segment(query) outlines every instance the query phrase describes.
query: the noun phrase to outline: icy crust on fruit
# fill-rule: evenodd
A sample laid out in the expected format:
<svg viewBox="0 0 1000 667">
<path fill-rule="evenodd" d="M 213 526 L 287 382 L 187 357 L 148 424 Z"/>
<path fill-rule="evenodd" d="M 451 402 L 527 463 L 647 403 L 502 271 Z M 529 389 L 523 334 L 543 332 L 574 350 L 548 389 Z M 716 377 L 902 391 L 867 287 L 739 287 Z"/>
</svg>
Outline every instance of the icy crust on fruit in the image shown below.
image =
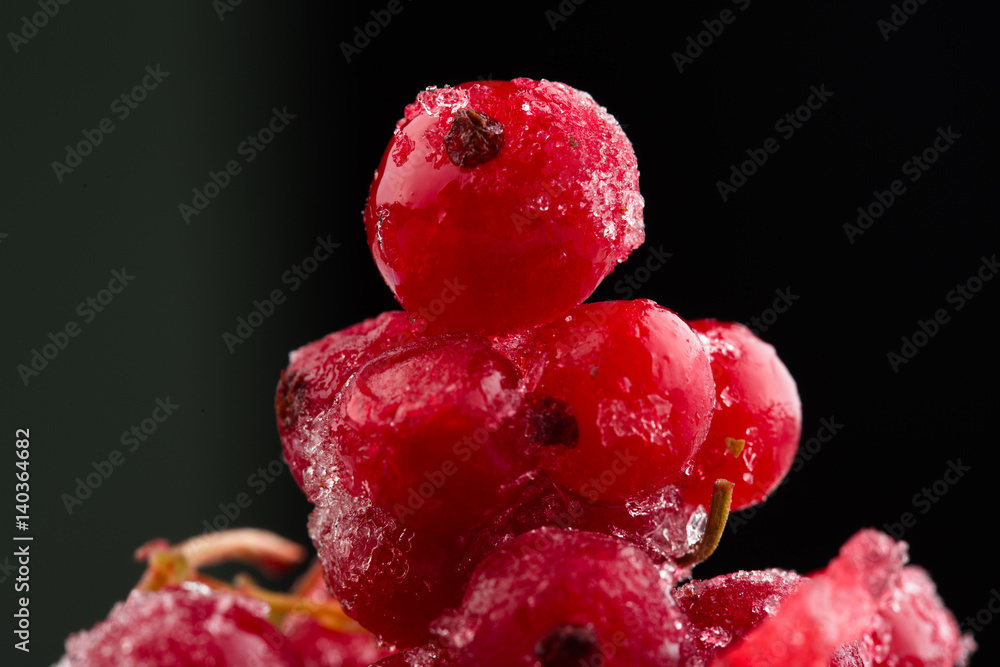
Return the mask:
<svg viewBox="0 0 1000 667">
<path fill-rule="evenodd" d="M 715 660 L 712 667 L 732 667 L 762 664 L 794 664 L 798 667 L 827 667 L 840 647 L 855 642 L 863 633 L 881 607 L 887 602 L 899 584 L 903 566 L 907 559 L 907 544 L 893 541 L 888 535 L 868 528 L 859 532 L 846 542 L 839 554 L 824 570 L 800 582 L 796 590 L 784 600 L 778 612 L 751 632 L 740 642 Z"/>
<path fill-rule="evenodd" d="M 323 422 L 344 383 L 364 363 L 384 352 L 416 339 L 421 325 L 401 311 L 390 311 L 328 335 L 291 353 L 288 368 L 282 372 L 275 399 L 276 415 L 285 457 L 296 480 L 311 500 L 326 486 L 344 475 L 343 467 L 330 460 L 324 461 L 328 464 L 311 467 L 318 459 L 328 459 L 322 454 L 328 446 L 329 437 Z"/>
<path fill-rule="evenodd" d="M 134 591 L 125 602 L 116 603 L 107 619 L 90 630 L 71 635 L 66 642 L 66 653 L 58 667 L 145 667 L 152 665 L 183 667 L 241 667 L 252 664 L 265 664 L 277 667 L 300 667 L 301 663 L 290 643 L 267 619 L 269 608 L 266 603 L 232 594 L 214 591 L 201 584 L 187 583 L 179 587 L 155 592 Z"/>
<path fill-rule="evenodd" d="M 441 665 L 480 665 L 484 666 L 601 664 L 607 667 L 676 664 L 688 639 L 683 617 L 669 594 L 669 584 L 649 557 L 636 547 L 608 536 L 588 532 L 541 528 L 525 534 L 500 547 L 482 562 L 472 576 L 460 609 L 437 620 L 432 628 L 446 656 Z"/>
<path fill-rule="evenodd" d="M 740 571 L 706 580 L 689 582 L 675 589 L 674 596 L 679 606 L 686 614 L 697 648 L 697 655 L 706 662 L 718 652 L 734 644 L 764 620 L 777 613 L 782 601 L 796 589 L 802 579 L 797 573 L 778 569 L 770 569 L 759 571 Z"/>
<path fill-rule="evenodd" d="M 533 392 L 557 403 L 579 427 L 575 441 L 554 442 L 540 448 L 540 465 L 562 484 L 589 499 L 621 500 L 652 491 L 679 479 L 682 470 L 707 436 L 715 401 L 715 389 L 709 359 L 697 335 L 679 316 L 649 300 L 601 302 L 579 306 L 564 318 L 535 329 L 527 337 L 518 360 Z"/>
<path fill-rule="evenodd" d="M 916 667 L 947 667 L 967 665 L 969 657 L 976 647 L 971 635 L 963 635 L 954 617 L 938 595 L 935 585 L 925 570 L 917 566 L 907 566 L 903 570 L 898 588 L 869 625 L 862 639 L 857 643 L 859 656 L 868 654 L 874 667 L 897 667 L 903 665 L 912 665 Z"/>
<path fill-rule="evenodd" d="M 636 159 L 630 143 L 616 120 L 587 94 L 560 83 L 519 78 L 512 81 L 484 81 L 424 90 L 406 109 L 373 179 L 364 216 L 371 250 L 381 274 L 404 308 L 427 319 L 435 331 L 476 330 L 498 334 L 552 320 L 585 300 L 608 273 L 643 241 L 644 235 Z M 454 163 L 449 146 L 454 123 L 470 113 L 501 126 L 502 146 L 494 157 L 471 168 Z"/>
<path fill-rule="evenodd" d="M 736 482 L 731 510 L 740 510 L 762 501 L 779 485 L 792 466 L 801 434 L 802 414 L 796 383 L 772 346 L 759 339 L 744 325 L 708 319 L 690 322 L 690 326 L 698 334 L 710 359 L 717 398 L 708 436 L 695 456 L 682 481 L 685 499 L 693 504 L 705 504 L 709 501 L 715 480 L 721 478 Z"/>
</svg>

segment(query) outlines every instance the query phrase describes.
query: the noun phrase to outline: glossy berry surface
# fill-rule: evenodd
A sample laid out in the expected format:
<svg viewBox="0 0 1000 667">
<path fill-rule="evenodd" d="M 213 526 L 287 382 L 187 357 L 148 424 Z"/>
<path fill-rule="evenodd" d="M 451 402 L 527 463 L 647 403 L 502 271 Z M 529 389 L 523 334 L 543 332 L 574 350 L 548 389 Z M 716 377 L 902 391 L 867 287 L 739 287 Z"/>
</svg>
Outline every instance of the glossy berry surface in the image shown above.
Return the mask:
<svg viewBox="0 0 1000 667">
<path fill-rule="evenodd" d="M 329 412 L 346 380 L 363 364 L 387 350 L 415 340 L 419 335 L 418 327 L 404 311 L 390 311 L 333 333 L 293 351 L 287 369 L 282 372 L 275 399 L 277 421 L 285 458 L 295 479 L 312 501 L 330 480 L 344 473 L 331 459 L 310 469 L 315 458 L 330 446 Z"/>
<path fill-rule="evenodd" d="M 709 359 L 699 338 L 678 315 L 648 300 L 589 303 L 574 309 L 565 317 L 531 331 L 523 345 L 521 362 L 536 410 L 528 421 L 529 431 L 534 422 L 540 467 L 567 489 L 590 500 L 622 501 L 653 491 L 679 479 L 684 466 L 706 438 L 715 402 L 715 392 Z"/>
<path fill-rule="evenodd" d="M 839 648 L 858 640 L 897 587 L 907 555 L 906 544 L 893 541 L 887 534 L 867 528 L 859 532 L 846 542 L 839 554 L 824 570 L 800 582 L 796 591 L 784 599 L 778 612 L 745 636 L 743 640 L 726 651 L 712 663 L 713 667 L 752 667 L 765 664 L 787 664 L 799 667 L 827 667 Z"/>
<path fill-rule="evenodd" d="M 444 334 L 417 341 L 380 356 L 358 371 L 345 385 L 335 430 L 344 460 L 356 479 L 352 492 L 370 496 L 406 526 L 449 532 L 483 522 L 488 514 L 504 506 L 502 487 L 529 469 L 525 449 L 516 439 L 512 421 L 521 406 L 520 374 L 510 361 L 494 350 L 488 339 L 477 334 Z"/>
<path fill-rule="evenodd" d="M 242 667 L 253 664 L 264 664 L 276 667 L 299 667 L 301 663 L 291 644 L 267 619 L 268 604 L 237 595 L 213 591 L 202 585 L 188 583 L 181 587 L 154 592 L 134 591 L 126 601 L 115 605 L 107 619 L 90 630 L 74 634 L 66 640 L 66 653 L 58 667 L 145 667 L 149 665 L 169 665 L 179 667 Z"/>
<path fill-rule="evenodd" d="M 707 438 L 693 459 L 693 466 L 683 480 L 684 496 L 689 503 L 708 505 L 715 479 L 723 478 L 735 483 L 732 510 L 743 509 L 761 501 L 778 486 L 793 464 L 801 434 L 802 412 L 796 383 L 772 346 L 759 339 L 744 325 L 707 319 L 690 322 L 690 327 L 699 334 L 710 359 L 717 397 L 715 411 Z"/>
<path fill-rule="evenodd" d="M 772 569 L 760 571 L 741 571 L 701 581 L 691 581 L 675 590 L 674 596 L 687 618 L 696 647 L 695 656 L 707 664 L 715 654 L 734 644 L 765 620 L 776 614 L 783 600 L 797 588 L 802 577 L 794 572 Z"/>
<path fill-rule="evenodd" d="M 459 610 L 440 619 L 434 628 L 444 646 L 445 665 L 573 667 L 592 664 L 635 667 L 675 665 L 687 638 L 680 613 L 670 596 L 669 587 L 651 560 L 634 546 L 612 537 L 586 532 L 543 528 L 523 534 L 497 549 L 476 569 Z"/>
<path fill-rule="evenodd" d="M 373 179 L 364 216 L 370 248 L 380 272 L 404 309 L 425 319 L 435 331 L 477 330 L 495 334 L 553 320 L 585 300 L 608 273 L 643 241 L 642 198 L 639 193 L 637 164 L 632 147 L 618 123 L 587 94 L 560 83 L 519 78 L 512 81 L 484 81 L 424 90 L 405 110 Z"/>
</svg>

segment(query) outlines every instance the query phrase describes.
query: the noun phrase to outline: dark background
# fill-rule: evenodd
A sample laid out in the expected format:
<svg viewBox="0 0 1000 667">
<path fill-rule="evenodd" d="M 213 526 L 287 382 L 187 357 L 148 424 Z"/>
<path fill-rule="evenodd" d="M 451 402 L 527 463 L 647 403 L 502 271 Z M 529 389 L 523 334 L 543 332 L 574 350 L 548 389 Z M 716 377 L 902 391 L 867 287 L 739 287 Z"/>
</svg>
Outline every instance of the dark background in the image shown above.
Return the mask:
<svg viewBox="0 0 1000 667">
<path fill-rule="evenodd" d="M 0 268 L 3 284 L 1 480 L 8 522 L 0 528 L 0 564 L 14 550 L 13 535 L 31 534 L 31 655 L 3 648 L 14 664 L 48 665 L 58 658 L 65 634 L 97 623 L 140 577 L 131 550 L 154 536 L 176 541 L 200 532 L 243 492 L 252 499 L 231 525 L 265 527 L 307 544 L 307 506 L 287 470 L 262 487 L 252 475 L 281 456 L 271 401 L 288 350 L 396 306 L 368 254 L 361 217 L 370 178 L 403 108 L 421 88 L 481 78 L 546 77 L 588 91 L 624 124 L 638 154 L 648 242 L 600 286 L 593 299 L 622 298 L 631 279 L 644 281 L 632 296 L 655 299 L 688 319 L 771 320 L 761 337 L 774 344 L 799 383 L 805 413 L 804 440 L 816 435 L 824 417 L 844 425 L 829 442 L 819 443 L 769 502 L 733 526 L 699 576 L 773 566 L 808 571 L 823 566 L 855 529 L 916 517 L 905 533 L 913 560 L 929 569 L 959 620 L 985 610 L 997 586 L 993 505 L 999 280 L 989 282 L 959 310 L 946 296 L 1000 249 L 996 221 L 994 21 L 984 3 L 928 1 L 886 40 L 876 23 L 894 12 L 890 3 L 774 3 L 721 0 L 649 9 L 598 0 L 539 3 L 533 6 L 409 3 L 348 62 L 340 48 L 387 3 L 244 2 L 225 11 L 204 0 L 186 3 L 69 3 L 14 52 L 9 35 L 0 46 L 4 159 Z M 31 516 L 27 534 L 14 529 L 15 428 L 30 428 Z M 781 148 L 724 203 L 715 184 L 772 136 Z M 231 353 L 221 337 L 275 288 L 288 298 Z M 234 158 L 243 170 L 187 225 L 177 208 Z M 907 191 L 852 244 L 842 228 L 897 178 Z M 26 386 L 16 370 L 72 319 L 81 330 Z M 106 117 L 116 128 L 60 183 L 51 167 Z M 908 363 L 894 370 L 886 358 L 942 307 L 950 318 Z M 249 164 L 236 148 L 283 107 L 296 118 Z M 680 73 L 672 56 L 728 8 L 736 19 Z M 901 166 L 949 127 L 961 138 L 912 184 Z M 341 246 L 295 291 L 281 278 L 326 235 Z M 822 85 L 833 95 L 790 139 L 775 131 L 775 123 Z M 168 398 L 180 407 L 134 452 L 125 451 L 119 438 Z M 123 464 L 69 514 L 62 499 L 117 448 Z M 124 267 L 135 279 L 88 323 L 76 308 Z M 158 65 L 169 75 L 122 121 L 110 105 Z M 17 0 L 0 8 L 0 33 L 19 32 L 40 6 Z M 913 500 L 958 460 L 971 469 L 930 505 Z M 0 636 L 12 638 L 15 575 L 0 571 L 3 608 Z M 996 664 L 996 622 L 976 634 L 981 648 L 972 665 Z M 673 254 L 660 271 L 642 272 L 652 246 Z M 766 314 L 782 289 L 798 297 L 776 320 Z"/>
</svg>

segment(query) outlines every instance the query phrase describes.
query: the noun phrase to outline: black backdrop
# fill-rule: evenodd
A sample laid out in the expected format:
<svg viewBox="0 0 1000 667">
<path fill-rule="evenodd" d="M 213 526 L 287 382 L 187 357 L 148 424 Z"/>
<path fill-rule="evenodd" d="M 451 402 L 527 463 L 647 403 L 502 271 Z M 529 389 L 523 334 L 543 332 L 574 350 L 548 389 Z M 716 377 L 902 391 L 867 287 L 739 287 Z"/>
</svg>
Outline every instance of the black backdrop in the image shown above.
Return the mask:
<svg viewBox="0 0 1000 667">
<path fill-rule="evenodd" d="M 996 139 L 992 34 L 996 24 L 981 2 L 776 3 L 722 0 L 657 10 L 597 0 L 538 3 L 529 9 L 493 4 L 241 2 L 75 3 L 16 0 L 0 8 L 4 135 L 0 265 L 3 279 L 1 497 L 8 503 L 0 533 L 3 650 L 15 664 L 51 665 L 67 632 L 95 624 L 140 576 L 130 551 L 153 536 L 177 540 L 201 532 L 244 492 L 251 501 L 230 524 L 267 527 L 306 544 L 306 504 L 280 461 L 271 397 L 288 350 L 396 305 L 369 257 L 360 214 L 373 170 L 405 104 L 422 88 L 480 78 L 547 77 L 588 91 L 623 123 L 639 158 L 648 242 L 600 286 L 592 299 L 653 298 L 687 318 L 759 319 L 761 337 L 775 345 L 798 381 L 805 412 L 804 440 L 819 435 L 825 419 L 840 425 L 833 438 L 813 439 L 791 478 L 765 506 L 734 521 L 719 550 L 698 574 L 777 566 L 808 571 L 822 566 L 855 529 L 914 519 L 897 527 L 959 618 L 980 616 L 978 666 L 995 664 L 997 578 L 991 546 L 997 362 L 995 329 L 1000 280 L 992 280 L 999 241 L 994 210 Z M 12 650 L 15 572 L 10 571 L 15 535 L 30 535 L 31 655 Z M 15 529 L 15 430 L 30 427 L 30 529 Z M 245 341 L 228 345 L 222 337 L 276 288 L 286 297 Z M 281 277 L 327 237 L 341 246 L 295 289 Z M 121 443 L 122 433 L 156 414 L 157 400 L 177 406 L 143 441 Z M 241 168 L 212 199 L 193 203 L 192 187 L 201 189 L 232 160 Z M 254 154 L 242 142 L 269 123 L 277 110 L 284 129 Z M 722 196 L 718 182 L 734 178 L 732 165 L 751 174 Z M 645 271 L 653 248 L 672 255 L 657 271 Z M 100 469 L 113 471 L 95 489 L 77 487 Z M 877 216 L 856 229 L 860 206 Z M 798 128 L 782 118 L 797 111 L 804 120 Z M 206 204 L 186 217 L 179 205 Z M 911 162 L 928 148 L 926 168 Z"/>
</svg>

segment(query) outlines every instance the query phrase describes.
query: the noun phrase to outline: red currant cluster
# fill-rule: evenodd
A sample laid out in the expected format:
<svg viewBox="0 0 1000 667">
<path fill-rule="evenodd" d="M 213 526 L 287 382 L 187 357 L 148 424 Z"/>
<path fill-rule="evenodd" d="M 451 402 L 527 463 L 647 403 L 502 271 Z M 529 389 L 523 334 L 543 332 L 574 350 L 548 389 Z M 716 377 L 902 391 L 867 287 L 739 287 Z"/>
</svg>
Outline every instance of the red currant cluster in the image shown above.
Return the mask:
<svg viewBox="0 0 1000 667">
<path fill-rule="evenodd" d="M 375 174 L 365 212 L 368 241 L 380 271 L 403 307 L 344 329 L 293 352 L 277 389 L 276 408 L 284 454 L 298 483 L 315 506 L 309 525 L 329 594 L 311 581 L 289 596 L 208 581 L 196 569 L 225 555 L 251 554 L 255 561 L 292 562 L 261 539 L 226 548 L 193 544 L 144 551 L 151 564 L 143 585 L 99 627 L 70 639 L 65 665 L 136 665 L 118 661 L 125 634 L 136 657 L 169 655 L 180 664 L 236 665 L 253 651 L 271 651 L 263 664 L 422 666 L 626 667 L 776 665 L 828 667 L 963 664 L 972 648 L 921 569 L 905 566 L 906 546 L 874 530 L 857 533 L 825 570 L 807 577 L 780 570 L 743 572 L 682 584 L 717 545 L 729 511 L 759 503 L 780 483 L 793 462 L 801 431 L 801 408 L 795 382 L 772 348 L 739 324 L 707 320 L 689 322 L 649 300 L 580 304 L 644 238 L 636 158 L 618 123 L 588 95 L 559 83 L 518 79 L 427 89 L 407 108 Z M 163 631 L 176 625 L 180 640 Z"/>
</svg>

